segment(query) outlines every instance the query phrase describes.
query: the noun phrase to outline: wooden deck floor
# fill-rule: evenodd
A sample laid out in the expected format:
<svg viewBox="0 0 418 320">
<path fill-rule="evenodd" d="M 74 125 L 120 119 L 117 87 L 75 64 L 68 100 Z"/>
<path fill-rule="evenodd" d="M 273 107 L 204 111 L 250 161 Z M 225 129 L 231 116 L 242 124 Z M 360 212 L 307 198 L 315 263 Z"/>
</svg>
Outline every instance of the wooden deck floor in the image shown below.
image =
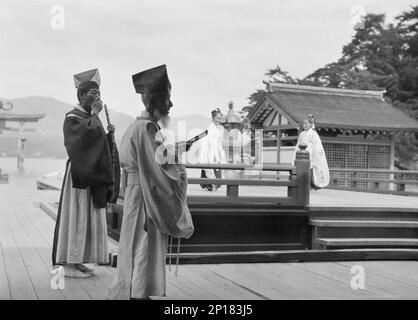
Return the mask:
<svg viewBox="0 0 418 320">
<path fill-rule="evenodd" d="M 167 299 L 234 299 L 238 300 L 253 299 L 418 299 L 418 261 L 361 261 L 359 262 L 238 264 L 198 265 L 180 265 L 177 278 L 172 272 L 167 272 Z M 56 199 L 57 192 L 41 191 L 35 190 L 35 180 L 31 178 L 12 178 L 9 184 L 0 186 L 0 299 L 104 299 L 116 270 L 106 266 L 94 266 L 96 274 L 88 279 L 76 279 L 66 278 L 64 290 L 53 290 L 50 285 L 51 275 L 51 249 L 54 221 L 40 209 L 34 206 L 34 202 L 42 200 L 47 201 Z M 365 289 L 353 290 L 349 284 L 353 275 L 350 271 L 352 265 L 362 265 L 365 270 Z M 325 189 L 312 196 L 313 203 L 322 197 L 334 198 Z M 399 197 L 384 196 L 389 206 L 400 206 Z M 411 206 L 416 199 L 400 197 Z M 358 200 L 360 195 L 356 192 L 351 198 Z M 363 199 L 370 198 L 370 193 Z"/>
</svg>

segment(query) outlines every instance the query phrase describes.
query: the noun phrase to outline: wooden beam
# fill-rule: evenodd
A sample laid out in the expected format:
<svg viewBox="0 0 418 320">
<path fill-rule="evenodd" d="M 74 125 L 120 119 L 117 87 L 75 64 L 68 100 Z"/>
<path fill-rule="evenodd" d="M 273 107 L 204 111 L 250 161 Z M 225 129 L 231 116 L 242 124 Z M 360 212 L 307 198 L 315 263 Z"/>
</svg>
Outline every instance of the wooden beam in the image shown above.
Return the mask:
<svg viewBox="0 0 418 320">
<path fill-rule="evenodd" d="M 324 137 L 322 139 L 322 143 L 328 143 L 349 144 L 360 144 L 375 145 L 379 145 L 390 146 L 390 141 L 388 140 L 372 140 L 374 141 L 361 139 L 359 138 L 357 139 L 352 136 L 349 137 L 338 137 L 340 138 Z"/>
<path fill-rule="evenodd" d="M 418 239 L 408 238 L 317 238 L 316 242 L 326 248 L 331 247 L 349 247 L 349 248 L 365 246 L 368 247 L 384 246 L 401 247 L 418 247 Z"/>
<path fill-rule="evenodd" d="M 295 200 L 291 198 L 287 197 L 240 197 L 236 198 L 223 196 L 197 196 L 191 195 L 187 197 L 189 203 L 213 203 L 220 204 L 218 203 L 225 204 L 241 204 L 246 203 L 257 204 L 255 203 L 263 204 L 267 204 L 290 205 L 295 205 Z"/>
<path fill-rule="evenodd" d="M 410 196 L 418 196 L 418 192 L 399 191 L 385 190 L 368 189 L 364 189 L 356 188 L 357 189 L 347 187 L 329 186 L 328 185 L 327 189 L 340 190 L 350 191 L 357 192 L 376 193 L 387 194 L 397 195 Z"/>
<path fill-rule="evenodd" d="M 305 150 L 307 146 L 302 144 L 298 147 L 301 149 L 296 152 L 296 158 L 295 162 L 296 170 L 296 180 L 297 184 L 296 195 L 296 203 L 299 205 L 309 205 L 310 201 L 310 164 L 309 153 Z"/>
<path fill-rule="evenodd" d="M 307 262 L 324 261 L 353 261 L 376 260 L 418 260 L 418 249 L 336 249 L 332 250 L 286 250 L 270 251 L 236 252 L 180 253 L 179 264 L 207 264 L 230 263 L 272 262 L 286 262 L 303 261 Z"/>
<path fill-rule="evenodd" d="M 276 125 L 266 126 L 265 125 L 264 130 L 285 130 L 294 129 L 298 129 L 298 128 L 290 124 L 285 124 L 281 125 Z"/>
<path fill-rule="evenodd" d="M 273 105 L 280 114 L 284 115 L 289 123 L 294 125 L 295 127 L 299 128 L 299 125 L 296 119 L 295 121 L 286 110 L 282 107 L 280 102 L 272 96 L 267 97 L 267 99 L 269 102 L 273 104 Z"/>
<path fill-rule="evenodd" d="M 403 184 L 405 185 L 407 184 L 418 185 L 418 180 L 412 180 L 392 179 L 388 179 L 370 178 L 366 178 L 350 177 L 352 178 L 344 177 L 332 177 L 341 180 L 349 181 L 354 182 L 352 181 L 361 182 L 366 182 L 385 183 Z M 356 188 L 357 184 L 353 187 Z"/>
<path fill-rule="evenodd" d="M 271 118 L 269 122 L 268 126 L 272 126 L 277 114 L 279 113 L 277 111 L 274 111 L 268 115 L 272 117 Z"/>
<path fill-rule="evenodd" d="M 299 139 L 298 138 L 298 136 L 286 136 L 284 137 L 280 137 L 281 142 L 282 141 L 295 140 Z"/>
<path fill-rule="evenodd" d="M 352 172 L 361 173 L 372 173 L 391 174 L 412 175 L 418 175 L 418 171 L 410 170 L 397 170 L 377 169 L 354 169 L 356 168 L 349 169 L 343 168 L 345 169 L 333 168 L 329 168 L 330 172 L 339 172 L 354 173 Z M 339 178 L 337 177 L 332 177 L 335 178 Z"/>
<path fill-rule="evenodd" d="M 219 179 L 213 178 L 215 179 L 203 178 L 188 178 L 188 184 L 204 184 L 227 185 L 241 185 L 264 186 L 283 186 L 281 187 L 290 186 L 297 186 L 296 181 L 288 181 L 270 180 L 248 179 Z"/>
<path fill-rule="evenodd" d="M 196 164 L 189 163 L 185 165 L 187 168 L 202 169 L 216 169 L 239 170 L 253 170 L 260 171 L 258 170 L 267 171 L 291 171 L 295 169 L 295 166 L 290 165 L 264 164 L 249 165 L 235 164 L 200 164 L 202 163 Z"/>
<path fill-rule="evenodd" d="M 277 143 L 276 141 L 277 147 L 277 156 L 276 160 L 279 165 L 280 162 L 280 157 L 281 143 L 281 139 L 280 141 L 281 135 L 281 131 L 279 128 L 277 131 Z M 278 172 L 275 174 L 279 175 L 279 172 Z"/>
</svg>

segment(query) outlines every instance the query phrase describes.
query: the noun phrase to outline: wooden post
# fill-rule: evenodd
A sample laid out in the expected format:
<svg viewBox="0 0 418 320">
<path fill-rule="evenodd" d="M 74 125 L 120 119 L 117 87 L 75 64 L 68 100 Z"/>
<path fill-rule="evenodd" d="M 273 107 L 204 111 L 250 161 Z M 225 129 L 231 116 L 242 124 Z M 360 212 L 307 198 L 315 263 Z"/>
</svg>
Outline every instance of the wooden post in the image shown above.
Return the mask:
<svg viewBox="0 0 418 320">
<path fill-rule="evenodd" d="M 405 192 L 405 184 L 403 183 L 397 183 L 397 186 L 396 191 L 401 192 Z M 404 179 L 404 175 L 400 174 L 397 178 L 397 179 L 402 180 Z"/>
<path fill-rule="evenodd" d="M 277 129 L 277 135 L 276 139 L 277 143 L 277 159 L 276 159 L 278 164 L 279 164 L 281 160 L 280 157 L 281 141 L 280 137 L 281 135 L 281 130 L 279 129 Z"/>
<path fill-rule="evenodd" d="M 263 165 L 264 162 L 263 157 L 263 130 L 261 129 L 257 129 L 254 134 L 255 140 L 254 144 L 255 148 L 255 165 Z M 258 173 L 258 178 L 262 180 L 262 176 L 263 172 L 261 169 Z"/>
<path fill-rule="evenodd" d="M 229 141 L 228 148 L 228 163 L 230 164 L 234 164 L 234 141 L 233 136 L 232 136 L 230 131 L 228 129 L 228 143 Z M 226 188 L 226 195 L 229 197 L 238 197 L 239 189 L 238 185 L 227 185 Z M 232 177 L 236 176 L 234 175 L 235 171 L 234 170 L 230 170 L 229 172 L 231 177 Z"/>
<path fill-rule="evenodd" d="M 23 168 L 24 156 L 24 144 L 26 140 L 26 139 L 24 136 L 24 130 L 23 125 L 25 124 L 24 122 L 20 122 L 18 142 L 18 147 L 17 166 L 20 170 L 21 169 Z"/>
<path fill-rule="evenodd" d="M 356 180 L 352 180 L 351 183 L 351 187 L 355 189 L 358 188 L 358 181 Z M 353 179 L 357 179 L 357 172 L 353 172 L 352 176 L 350 177 Z"/>
<path fill-rule="evenodd" d="M 304 144 L 300 144 L 299 149 L 296 154 L 295 166 L 296 166 L 297 185 L 296 200 L 296 204 L 305 206 L 309 204 L 310 200 L 310 161 L 309 154 L 306 150 L 307 146 Z"/>
<path fill-rule="evenodd" d="M 296 197 L 297 187 L 291 186 L 289 186 L 288 189 L 287 195 L 288 197 L 296 199 Z M 290 173 L 289 171 L 289 181 L 296 181 L 296 173 L 295 171 L 291 171 Z"/>
<path fill-rule="evenodd" d="M 233 164 L 233 157 L 234 149 L 233 151 L 234 146 L 233 141 L 233 137 L 231 136 L 229 130 L 228 133 L 228 137 L 229 141 L 228 148 L 228 160 L 229 164 Z"/>
<path fill-rule="evenodd" d="M 394 137 L 392 133 L 390 136 L 391 145 L 390 154 L 390 165 L 389 170 L 395 170 L 395 148 Z M 393 183 L 389 183 L 389 190 L 396 190 L 397 186 L 397 185 Z M 389 179 L 393 180 L 395 179 L 395 175 L 394 174 L 390 174 L 389 177 Z"/>
<path fill-rule="evenodd" d="M 280 164 L 281 158 L 280 160 L 281 144 L 281 138 L 280 140 L 281 130 L 279 129 L 277 129 L 277 159 L 277 164 Z M 276 172 L 276 177 L 278 181 L 279 179 L 280 172 Z"/>
<path fill-rule="evenodd" d="M 238 197 L 239 193 L 239 186 L 237 185 L 227 185 L 227 194 L 225 194 L 229 197 L 233 197 L 234 198 Z"/>
</svg>

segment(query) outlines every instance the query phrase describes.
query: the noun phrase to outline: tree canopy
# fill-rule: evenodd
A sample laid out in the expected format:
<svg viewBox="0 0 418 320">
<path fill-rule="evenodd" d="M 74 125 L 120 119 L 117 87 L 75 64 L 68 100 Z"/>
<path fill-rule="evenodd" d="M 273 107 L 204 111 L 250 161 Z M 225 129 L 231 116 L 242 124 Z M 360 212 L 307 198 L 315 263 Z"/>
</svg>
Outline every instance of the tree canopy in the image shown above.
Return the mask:
<svg viewBox="0 0 418 320">
<path fill-rule="evenodd" d="M 301 79 L 295 79 L 279 66 L 269 70 L 264 74 L 269 78 L 263 83 L 272 82 L 308 85 L 350 89 L 371 90 L 386 90 L 385 96 L 393 105 L 418 121 L 418 5 L 402 13 L 396 17 L 394 23 L 387 23 L 385 15 L 370 13 L 364 16 L 362 23 L 355 26 L 355 33 L 351 41 L 342 48 L 342 54 L 338 61 L 330 63 Z M 396 154 L 401 163 L 408 164 L 418 153 L 418 134 L 404 135 L 396 138 Z M 245 109 L 250 110 L 260 96 L 266 90 L 258 90 L 249 96 L 249 104 Z"/>
</svg>

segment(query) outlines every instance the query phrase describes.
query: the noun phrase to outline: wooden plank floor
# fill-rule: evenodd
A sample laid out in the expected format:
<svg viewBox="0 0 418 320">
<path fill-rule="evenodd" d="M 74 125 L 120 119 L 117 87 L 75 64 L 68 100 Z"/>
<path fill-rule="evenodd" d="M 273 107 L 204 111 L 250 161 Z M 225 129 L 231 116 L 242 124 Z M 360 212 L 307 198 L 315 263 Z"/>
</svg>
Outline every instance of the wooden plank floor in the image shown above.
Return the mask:
<svg viewBox="0 0 418 320">
<path fill-rule="evenodd" d="M 357 192 L 353 192 L 340 190 L 322 189 L 317 191 L 311 191 L 310 200 L 310 208 L 317 208 L 345 207 L 354 208 L 395 208 L 413 210 L 418 212 L 418 197 L 412 196 L 407 196 L 380 194 Z M 282 197 L 286 196 L 286 192 L 283 188 L 271 187 L 259 187 L 245 186 L 240 188 L 240 196 L 253 196 L 257 195 L 270 196 L 277 196 Z M 225 196 L 225 186 L 214 192 L 203 191 L 200 186 L 192 185 L 188 185 L 188 195 L 221 196 Z M 59 200 L 59 191 L 47 191 L 37 192 L 37 201 L 53 202 Z"/>
<path fill-rule="evenodd" d="M 233 264 L 195 265 L 180 265 L 177 278 L 173 273 L 174 267 L 171 272 L 167 272 L 167 297 L 157 299 L 229 299 L 236 300 L 259 299 L 418 299 L 418 261 L 360 261 L 355 262 L 280 263 Z M 87 279 L 77 279 L 65 278 L 65 290 L 53 290 L 50 285 L 51 277 L 51 246 L 55 221 L 33 204 L 38 201 L 49 201 L 55 199 L 57 193 L 36 190 L 33 178 L 20 178 L 12 176 L 10 184 L 0 185 L 0 299 L 105 299 L 108 289 L 112 282 L 116 270 L 107 266 L 93 266 L 96 270 L 95 275 Z M 365 271 L 365 289 L 353 290 L 350 285 L 352 277 L 351 269 L 352 265 L 361 265 Z"/>
</svg>

